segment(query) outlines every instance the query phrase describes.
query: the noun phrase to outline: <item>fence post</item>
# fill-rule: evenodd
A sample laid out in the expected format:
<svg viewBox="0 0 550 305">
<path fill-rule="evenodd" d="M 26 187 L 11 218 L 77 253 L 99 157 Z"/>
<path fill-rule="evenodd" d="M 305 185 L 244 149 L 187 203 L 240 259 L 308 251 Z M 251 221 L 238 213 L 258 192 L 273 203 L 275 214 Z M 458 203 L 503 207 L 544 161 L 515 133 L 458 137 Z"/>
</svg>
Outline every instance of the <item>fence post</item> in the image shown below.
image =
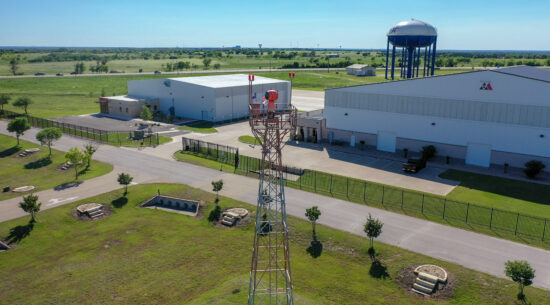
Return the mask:
<svg viewBox="0 0 550 305">
<path fill-rule="evenodd" d="M 301 190 L 302 188 L 302 177 L 301 175 L 299 179 L 300 183 L 299 186 Z"/>
<path fill-rule="evenodd" d="M 314 173 L 314 192 L 317 192 L 316 187 L 316 179 L 317 181 L 316 177 L 317 175 L 315 170 Z"/>
<path fill-rule="evenodd" d="M 385 188 L 386 187 L 382 186 L 382 205 L 384 205 L 384 200 L 385 192 Z"/>
<path fill-rule="evenodd" d="M 364 181 L 364 185 L 363 198 L 363 202 L 366 202 L 366 181 Z"/>
<path fill-rule="evenodd" d="M 548 219 L 546 217 L 545 220 L 543 229 L 542 240 L 543 242 L 545 238 L 545 236 L 546 228 Z"/>
<path fill-rule="evenodd" d="M 246 157 L 247 162 L 246 163 L 246 175 L 245 173 L 246 177 L 248 175 L 249 167 L 249 157 Z"/>
<path fill-rule="evenodd" d="M 346 178 L 346 197 L 349 198 L 349 178 Z"/>
<path fill-rule="evenodd" d="M 401 205 L 401 209 L 403 209 L 404 201 L 404 192 L 402 189 L 402 197 L 401 195 L 402 199 L 401 197 L 402 200 Z"/>
<path fill-rule="evenodd" d="M 469 213 L 470 204 L 468 201 L 467 208 L 466 223 L 468 223 Z"/>
<path fill-rule="evenodd" d="M 425 194 L 422 194 L 422 201 L 421 212 L 423 215 L 424 211 L 424 200 Z"/>
<path fill-rule="evenodd" d="M 220 145 L 216 144 L 216 157 L 219 161 L 219 146 Z"/>
<path fill-rule="evenodd" d="M 332 196 L 332 188 L 333 180 L 333 176 L 331 173 L 330 178 L 330 182 L 329 191 Z"/>
<path fill-rule="evenodd" d="M 518 211 L 517 216 L 516 223 L 515 234 L 516 236 L 517 234 L 519 220 L 519 217 L 520 215 Z"/>
<path fill-rule="evenodd" d="M 490 225 L 489 223 L 490 229 L 492 229 L 492 223 L 494 208 L 491 208 Z"/>
<path fill-rule="evenodd" d="M 446 204 L 447 200 L 448 199 L 444 198 L 444 204 L 443 215 L 443 219 L 445 219 L 446 209 Z"/>
</svg>

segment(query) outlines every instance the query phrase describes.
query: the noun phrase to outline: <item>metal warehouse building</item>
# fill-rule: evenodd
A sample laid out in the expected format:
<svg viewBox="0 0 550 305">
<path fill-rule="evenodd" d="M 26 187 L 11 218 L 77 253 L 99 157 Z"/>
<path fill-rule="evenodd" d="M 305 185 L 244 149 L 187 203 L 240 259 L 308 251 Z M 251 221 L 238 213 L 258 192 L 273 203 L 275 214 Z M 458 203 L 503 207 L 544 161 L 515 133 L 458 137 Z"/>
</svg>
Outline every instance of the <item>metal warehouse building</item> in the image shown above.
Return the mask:
<svg viewBox="0 0 550 305">
<path fill-rule="evenodd" d="M 394 152 L 398 150 L 420 151 L 422 146 L 433 145 L 438 149 L 438 155 L 464 159 L 467 164 L 487 167 L 494 164 L 522 167 L 525 162 L 534 159 L 542 161 L 550 168 L 550 70 L 523 66 L 490 70 L 474 71 L 465 73 L 325 90 L 325 127 L 319 131 L 326 140 L 349 142 L 352 146 L 361 141 L 382 151 Z"/>
<path fill-rule="evenodd" d="M 224 121 L 248 116 L 249 95 L 248 84 L 249 86 L 248 75 L 242 74 L 233 74 L 229 75 L 219 75 L 209 76 L 138 80 L 128 82 L 128 97 L 133 99 L 158 100 L 160 112 L 178 117 L 211 121 Z M 253 85 L 253 92 L 259 100 L 267 90 L 273 89 L 279 91 L 279 103 L 288 103 L 290 96 L 290 82 L 256 76 Z"/>
</svg>

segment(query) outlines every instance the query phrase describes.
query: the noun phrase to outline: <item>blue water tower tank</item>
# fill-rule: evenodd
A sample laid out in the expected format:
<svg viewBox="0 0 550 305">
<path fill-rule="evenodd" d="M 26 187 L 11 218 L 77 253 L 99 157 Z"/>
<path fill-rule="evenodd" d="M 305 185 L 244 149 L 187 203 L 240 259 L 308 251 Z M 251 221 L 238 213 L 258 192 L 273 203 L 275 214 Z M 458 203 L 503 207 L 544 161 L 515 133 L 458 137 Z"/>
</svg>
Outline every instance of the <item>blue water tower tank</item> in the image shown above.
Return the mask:
<svg viewBox="0 0 550 305">
<path fill-rule="evenodd" d="M 390 53 L 390 44 L 392 45 L 391 58 L 391 78 L 394 79 L 395 60 L 396 54 L 396 49 L 401 49 L 401 78 L 407 78 L 418 77 L 421 63 L 423 63 L 423 76 L 434 75 L 436 53 L 437 33 L 437 29 L 431 25 L 425 22 L 418 20 L 412 19 L 410 20 L 401 22 L 392 27 L 387 34 L 386 74 L 386 80 L 388 77 L 388 73 Z M 424 57 L 423 62 L 421 57 Z"/>
</svg>

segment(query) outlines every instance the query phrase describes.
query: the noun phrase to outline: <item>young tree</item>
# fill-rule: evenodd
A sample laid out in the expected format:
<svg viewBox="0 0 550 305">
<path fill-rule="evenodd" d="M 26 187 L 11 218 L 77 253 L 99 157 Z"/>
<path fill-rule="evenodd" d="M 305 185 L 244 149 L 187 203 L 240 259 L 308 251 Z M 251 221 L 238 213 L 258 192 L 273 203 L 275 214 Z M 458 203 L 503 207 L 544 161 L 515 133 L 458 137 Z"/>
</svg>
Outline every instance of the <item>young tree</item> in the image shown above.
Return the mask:
<svg viewBox="0 0 550 305">
<path fill-rule="evenodd" d="M 78 148 L 77 147 L 73 147 L 65 154 L 65 158 L 71 163 L 75 170 L 75 180 L 79 179 L 78 178 L 79 173 L 79 169 L 82 165 L 85 160 L 85 153 Z"/>
<path fill-rule="evenodd" d="M 129 174 L 123 173 L 119 173 L 117 181 L 118 181 L 120 185 L 124 185 L 125 187 L 124 195 L 125 197 L 128 191 L 128 186 L 133 180 L 133 176 L 132 178 Z"/>
<path fill-rule="evenodd" d="M 62 133 L 60 129 L 56 127 L 50 127 L 44 129 L 36 134 L 36 139 L 41 142 L 42 145 L 47 145 L 49 149 L 49 153 L 48 158 L 51 158 L 51 147 L 54 141 L 58 140 L 62 137 Z"/>
<path fill-rule="evenodd" d="M 18 57 L 12 57 L 9 62 L 10 66 L 10 70 L 14 76 L 15 75 L 16 75 L 19 68 L 20 58 Z"/>
<path fill-rule="evenodd" d="M 15 132 L 16 134 L 17 142 L 17 146 L 19 146 L 20 142 L 19 140 L 20 136 L 24 134 L 24 132 L 30 129 L 31 127 L 26 118 L 19 117 L 21 118 L 16 118 L 9 122 L 7 128 L 9 132 Z"/>
<path fill-rule="evenodd" d="M 213 65 L 214 69 L 219 70 L 221 68 L 221 64 L 217 63 Z"/>
<path fill-rule="evenodd" d="M 524 299 L 525 295 L 524 294 L 524 286 L 530 286 L 535 276 L 535 270 L 531 267 L 527 261 L 507 261 L 505 264 L 505 272 L 506 276 L 510 277 L 513 281 L 519 283 L 519 288 L 518 299 Z"/>
<path fill-rule="evenodd" d="M 38 196 L 31 194 L 23 197 L 23 201 L 19 203 L 20 208 L 27 213 L 31 214 L 31 222 L 35 222 L 35 214 L 39 212 L 40 210 L 41 204 L 38 200 Z"/>
<path fill-rule="evenodd" d="M 212 61 L 212 59 L 210 58 L 204 58 L 203 61 L 202 61 L 205 68 L 208 68 Z"/>
<path fill-rule="evenodd" d="M 319 210 L 317 206 L 313 206 L 313 207 L 306 209 L 306 211 L 305 215 L 312 224 L 312 232 L 315 239 L 316 234 L 316 230 L 315 228 L 316 222 L 320 216 L 321 215 L 321 211 Z"/>
<path fill-rule="evenodd" d="M 370 239 L 371 243 L 370 241 L 371 248 L 374 248 L 373 245 L 374 238 L 377 238 L 382 232 L 383 223 L 379 220 L 375 218 L 374 218 L 369 214 L 367 221 L 364 227 L 364 231 Z"/>
<path fill-rule="evenodd" d="M 0 97 L 0 109 L 2 113 L 4 109 L 4 105 L 8 105 L 11 98 L 11 97 L 5 94 L 1 94 Z"/>
<path fill-rule="evenodd" d="M 145 121 L 150 121 L 151 119 L 152 121 L 153 115 L 150 110 L 147 106 L 143 105 L 142 108 L 141 115 L 140 113 L 140 118 Z"/>
<path fill-rule="evenodd" d="M 13 102 L 13 106 L 23 108 L 26 116 L 28 114 L 27 110 L 29 105 L 31 105 L 33 102 L 30 98 L 26 97 L 20 97 L 15 101 Z"/>
<path fill-rule="evenodd" d="M 97 151 L 97 146 L 96 146 L 92 143 L 88 143 L 84 148 L 85 153 L 85 157 L 86 163 L 87 163 L 86 168 L 88 168 L 91 166 L 91 162 L 93 154 Z"/>
<path fill-rule="evenodd" d="M 219 191 L 221 191 L 223 187 L 223 180 L 219 179 L 221 180 L 215 181 L 213 181 L 211 182 L 213 189 L 212 189 L 215 193 L 216 191 L 216 201 L 215 199 L 216 205 L 219 201 Z"/>
</svg>

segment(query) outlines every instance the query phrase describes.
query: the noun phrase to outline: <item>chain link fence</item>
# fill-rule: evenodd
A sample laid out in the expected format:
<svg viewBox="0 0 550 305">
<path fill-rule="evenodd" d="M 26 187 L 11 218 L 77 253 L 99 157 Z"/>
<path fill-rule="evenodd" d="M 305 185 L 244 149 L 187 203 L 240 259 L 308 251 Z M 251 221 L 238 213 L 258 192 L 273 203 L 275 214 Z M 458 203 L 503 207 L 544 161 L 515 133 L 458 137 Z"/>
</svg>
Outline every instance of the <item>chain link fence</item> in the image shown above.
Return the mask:
<svg viewBox="0 0 550 305">
<path fill-rule="evenodd" d="M 341 197 L 365 203 L 374 203 L 393 208 L 448 220 L 452 220 L 486 227 L 492 230 L 499 230 L 508 232 L 516 235 L 548 241 L 550 232 L 550 219 L 532 216 L 448 199 L 443 197 L 386 186 L 374 183 L 313 170 L 283 166 L 283 176 L 286 186 L 322 194 Z M 190 151 L 217 161 L 235 166 L 235 173 L 247 175 L 259 174 L 261 163 L 261 159 L 245 156 L 239 156 L 238 148 L 210 143 L 198 140 L 183 138 L 184 151 Z"/>
<path fill-rule="evenodd" d="M 26 117 L 31 126 L 40 128 L 55 127 L 59 128 L 64 133 L 77 137 L 87 139 L 98 142 L 118 146 L 155 146 L 159 145 L 159 133 L 147 135 L 144 131 L 143 133 L 144 137 L 136 137 L 136 133 L 132 134 L 132 131 L 109 131 L 71 124 L 59 122 L 51 120 L 18 113 L 6 110 L 3 111 L 0 111 L 0 118 L 9 119 L 20 117 Z"/>
</svg>

